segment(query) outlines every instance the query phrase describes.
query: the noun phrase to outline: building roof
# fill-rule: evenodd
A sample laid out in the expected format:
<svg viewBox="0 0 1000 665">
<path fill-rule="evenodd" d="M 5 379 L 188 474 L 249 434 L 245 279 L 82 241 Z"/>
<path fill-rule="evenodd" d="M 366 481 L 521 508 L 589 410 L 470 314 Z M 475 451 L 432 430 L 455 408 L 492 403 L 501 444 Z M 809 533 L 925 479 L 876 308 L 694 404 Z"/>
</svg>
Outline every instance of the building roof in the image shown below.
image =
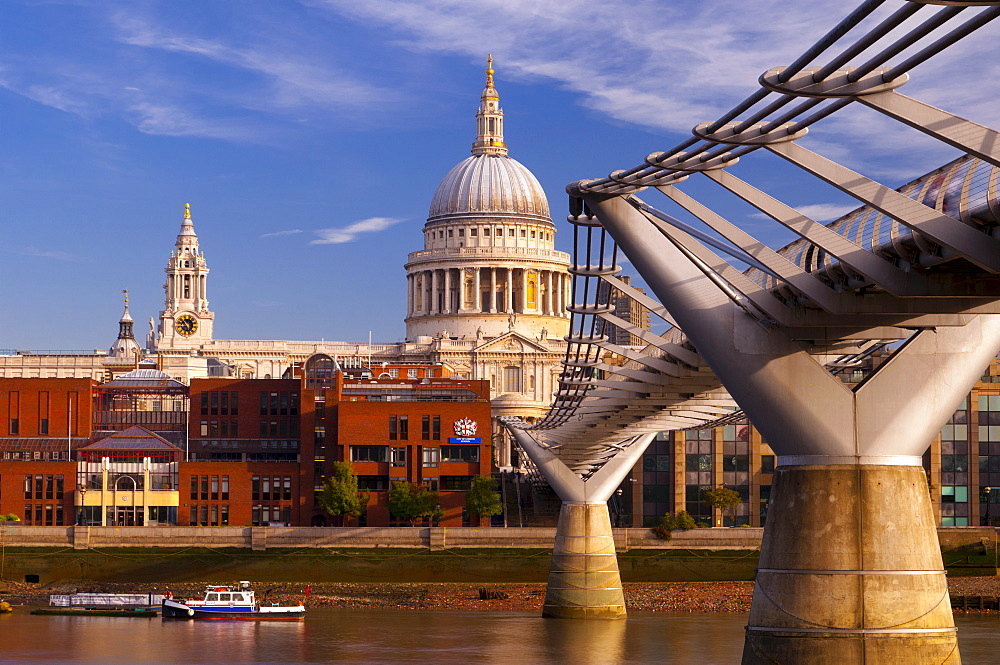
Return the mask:
<svg viewBox="0 0 1000 665">
<path fill-rule="evenodd" d="M 80 449 L 83 452 L 98 452 L 108 450 L 120 451 L 125 450 L 164 450 L 174 452 L 181 450 L 162 437 L 140 426 L 133 426 L 123 431 L 114 433 L 107 437 Z"/>
<path fill-rule="evenodd" d="M 428 215 L 428 222 L 446 221 L 450 218 L 479 215 L 529 217 L 534 221 L 549 222 L 549 207 L 543 189 L 532 173 L 517 161 L 509 157 L 503 134 L 503 113 L 499 105 L 499 95 L 493 85 L 492 55 L 488 62 L 486 88 L 483 92 L 477 116 L 477 137 L 472 149 L 473 155 L 452 168 L 439 185 L 432 200 Z"/>
<path fill-rule="evenodd" d="M 504 215 L 537 218 L 537 221 L 549 222 L 549 208 L 545 194 L 539 182 L 528 169 L 512 158 L 502 155 L 474 155 L 467 158 L 451 169 L 438 186 L 431 203 L 428 215 L 428 223 L 444 218 L 471 215 Z"/>
<path fill-rule="evenodd" d="M 141 392 L 145 391 L 156 392 L 184 393 L 188 388 L 183 384 L 173 379 L 165 372 L 155 369 L 137 369 L 126 373 L 114 380 L 97 386 L 97 392 Z"/>
</svg>

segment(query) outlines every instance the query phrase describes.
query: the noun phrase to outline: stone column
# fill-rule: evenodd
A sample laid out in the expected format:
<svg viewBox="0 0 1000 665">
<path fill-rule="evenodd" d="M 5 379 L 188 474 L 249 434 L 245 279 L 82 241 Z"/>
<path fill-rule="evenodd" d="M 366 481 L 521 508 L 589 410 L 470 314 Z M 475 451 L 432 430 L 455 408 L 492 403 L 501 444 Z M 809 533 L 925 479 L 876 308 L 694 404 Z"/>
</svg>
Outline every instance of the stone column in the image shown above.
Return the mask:
<svg viewBox="0 0 1000 665">
<path fill-rule="evenodd" d="M 406 293 L 407 297 L 407 305 L 406 314 L 407 318 L 411 317 L 413 312 L 413 288 L 414 280 L 412 274 L 407 274 L 407 289 Z"/>
<path fill-rule="evenodd" d="M 506 268 L 506 283 L 505 306 L 505 311 L 508 313 L 514 312 L 513 289 L 513 268 Z"/>
<path fill-rule="evenodd" d="M 490 268 L 490 293 L 488 307 L 488 311 L 491 313 L 497 313 L 496 302 L 497 274 L 497 268 Z"/>
<path fill-rule="evenodd" d="M 424 303 L 424 314 L 426 315 L 430 313 L 430 290 L 431 272 L 424 270 L 423 275 L 422 285 L 421 292 L 422 290 L 421 296 Z"/>
<path fill-rule="evenodd" d="M 438 291 L 439 287 L 438 276 L 438 271 L 435 269 L 431 271 L 431 301 L 429 311 L 430 314 L 435 314 L 439 313 L 438 298 Z"/>
<path fill-rule="evenodd" d="M 445 268 L 443 278 L 443 313 L 448 314 L 452 314 L 451 301 L 451 268 Z"/>
<path fill-rule="evenodd" d="M 544 313 L 551 316 L 555 313 L 555 309 L 553 297 L 553 271 L 546 271 L 546 296 L 545 309 Z"/>
<path fill-rule="evenodd" d="M 529 305 L 528 280 L 529 277 L 527 269 L 522 269 L 522 277 L 521 282 L 522 288 L 521 309 L 521 313 L 527 313 Z M 536 300 L 535 307 L 538 308 L 537 293 L 536 294 Z"/>
<path fill-rule="evenodd" d="M 480 313 L 482 310 L 481 276 L 481 268 L 477 266 L 474 269 L 474 296 L 472 308 L 476 313 Z"/>
</svg>

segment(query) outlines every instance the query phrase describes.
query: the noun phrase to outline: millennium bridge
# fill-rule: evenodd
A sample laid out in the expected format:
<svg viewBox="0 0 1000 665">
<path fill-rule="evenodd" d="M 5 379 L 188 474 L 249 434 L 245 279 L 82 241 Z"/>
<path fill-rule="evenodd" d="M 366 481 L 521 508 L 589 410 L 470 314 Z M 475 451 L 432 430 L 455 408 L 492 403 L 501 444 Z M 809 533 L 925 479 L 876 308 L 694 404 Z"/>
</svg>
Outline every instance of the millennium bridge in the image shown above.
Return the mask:
<svg viewBox="0 0 1000 665">
<path fill-rule="evenodd" d="M 626 612 L 606 502 L 658 431 L 712 427 L 746 414 L 778 456 L 742 663 L 960 663 L 956 635 L 921 455 L 1000 349 L 1000 133 L 901 93 L 921 65 L 1000 17 L 1000 1 L 870 0 L 860 5 L 792 63 L 762 73 L 757 90 L 719 118 L 696 125 L 690 138 L 670 150 L 649 154 L 639 165 L 568 185 L 574 242 L 572 325 L 560 386 L 547 417 L 533 424 L 505 418 L 505 427 L 563 501 L 543 614 L 550 617 L 619 618 Z M 899 187 L 882 184 L 805 147 L 809 130 L 847 107 L 858 104 L 957 150 L 960 157 Z M 858 209 L 830 223 L 819 223 L 730 171 L 735 164 L 752 179 L 766 155 L 773 155 L 858 201 Z M 684 189 L 687 180 L 710 181 L 798 239 L 773 250 Z M 641 330 L 614 316 L 608 297 L 612 287 L 648 308 L 668 325 L 664 335 Z M 835 373 L 876 353 L 883 359 L 859 384 L 845 383 Z M 621 327 L 644 340 L 642 350 L 612 345 L 603 331 L 608 324 Z M 621 254 L 652 291 L 649 296 L 616 279 Z M 689 223 L 662 211 L 663 196 Z M 900 144 L 890 158 L 906 161 L 909 144 Z M 972 55 L 965 67 L 982 66 Z"/>
</svg>

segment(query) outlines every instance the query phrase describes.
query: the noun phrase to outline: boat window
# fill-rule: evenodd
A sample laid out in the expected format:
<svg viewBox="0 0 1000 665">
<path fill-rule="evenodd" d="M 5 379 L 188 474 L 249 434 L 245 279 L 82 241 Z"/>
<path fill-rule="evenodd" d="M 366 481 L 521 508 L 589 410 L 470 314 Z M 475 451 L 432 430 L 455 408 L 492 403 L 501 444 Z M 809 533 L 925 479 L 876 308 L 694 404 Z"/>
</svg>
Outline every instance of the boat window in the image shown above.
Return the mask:
<svg viewBox="0 0 1000 665">
<path fill-rule="evenodd" d="M 241 601 L 245 600 L 243 594 L 239 593 L 236 593 L 232 594 L 233 598 L 234 601 Z"/>
<path fill-rule="evenodd" d="M 218 595 L 220 594 L 214 593 L 208 593 L 206 596 L 205 600 L 208 601 L 217 601 L 218 599 Z"/>
<path fill-rule="evenodd" d="M 227 593 L 221 593 L 219 597 L 220 601 L 230 601 L 231 599 L 231 594 Z"/>
</svg>

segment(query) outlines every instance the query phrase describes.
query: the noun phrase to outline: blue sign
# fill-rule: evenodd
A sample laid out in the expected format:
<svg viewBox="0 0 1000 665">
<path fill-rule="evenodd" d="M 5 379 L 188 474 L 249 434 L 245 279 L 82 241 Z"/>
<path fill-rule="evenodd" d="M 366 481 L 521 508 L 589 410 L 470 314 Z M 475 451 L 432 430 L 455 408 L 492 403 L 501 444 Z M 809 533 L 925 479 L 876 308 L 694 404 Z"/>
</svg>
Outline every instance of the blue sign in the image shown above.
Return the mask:
<svg viewBox="0 0 1000 665">
<path fill-rule="evenodd" d="M 482 440 L 481 437 L 449 437 L 449 443 L 458 444 L 480 444 Z"/>
</svg>

